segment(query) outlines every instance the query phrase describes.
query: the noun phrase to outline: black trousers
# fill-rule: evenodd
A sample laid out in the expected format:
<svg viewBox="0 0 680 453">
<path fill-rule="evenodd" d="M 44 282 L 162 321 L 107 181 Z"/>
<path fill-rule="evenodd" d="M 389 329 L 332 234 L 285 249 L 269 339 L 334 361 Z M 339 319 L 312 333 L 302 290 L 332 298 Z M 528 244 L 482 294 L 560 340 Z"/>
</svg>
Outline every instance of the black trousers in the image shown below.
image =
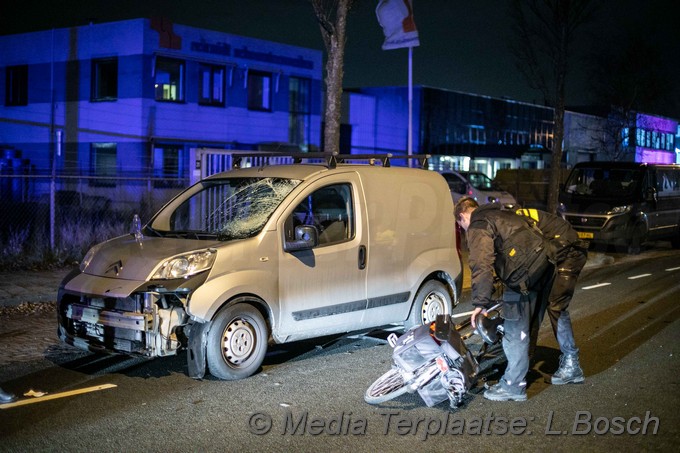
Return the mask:
<svg viewBox="0 0 680 453">
<path fill-rule="evenodd" d="M 570 246 L 559 254 L 556 265 L 547 270 L 540 284 L 536 309 L 532 316 L 531 327 L 531 343 L 529 353 L 531 357 L 534 353 L 539 329 L 546 312 L 550 320 L 552 329 L 563 355 L 571 355 L 579 353 L 575 341 L 568 307 L 575 291 L 578 277 L 587 260 L 587 249 L 580 247 Z"/>
</svg>

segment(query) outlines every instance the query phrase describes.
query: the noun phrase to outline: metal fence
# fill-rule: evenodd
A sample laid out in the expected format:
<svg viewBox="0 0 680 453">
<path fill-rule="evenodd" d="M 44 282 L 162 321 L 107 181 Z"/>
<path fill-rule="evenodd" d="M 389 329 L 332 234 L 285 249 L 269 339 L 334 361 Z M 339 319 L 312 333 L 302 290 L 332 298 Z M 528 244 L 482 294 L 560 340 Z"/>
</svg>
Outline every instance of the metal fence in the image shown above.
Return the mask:
<svg viewBox="0 0 680 453">
<path fill-rule="evenodd" d="M 137 213 L 144 224 L 164 204 L 186 187 L 209 175 L 231 169 L 233 162 L 233 154 L 245 152 L 198 148 L 191 148 L 189 161 L 193 167 L 186 178 L 163 178 L 135 175 L 111 177 L 86 175 L 45 174 L 35 170 L 29 162 L 14 153 L 8 158 L 0 159 L 0 268 L 23 267 L 50 264 L 58 264 L 81 259 L 89 247 L 99 242 L 129 232 L 133 216 Z M 262 153 L 264 157 L 251 157 L 248 165 L 258 165 L 279 157 L 264 156 L 272 153 Z M 153 175 L 150 169 L 141 169 L 137 175 Z"/>
<path fill-rule="evenodd" d="M 167 201 L 189 184 L 189 178 L 172 179 L 129 177 L 109 177 L 21 174 L 0 174 L 0 268 L 22 267 L 49 264 L 62 264 L 68 261 L 80 259 L 89 247 L 95 243 L 128 232 L 133 215 L 138 214 L 144 222 Z"/>
</svg>

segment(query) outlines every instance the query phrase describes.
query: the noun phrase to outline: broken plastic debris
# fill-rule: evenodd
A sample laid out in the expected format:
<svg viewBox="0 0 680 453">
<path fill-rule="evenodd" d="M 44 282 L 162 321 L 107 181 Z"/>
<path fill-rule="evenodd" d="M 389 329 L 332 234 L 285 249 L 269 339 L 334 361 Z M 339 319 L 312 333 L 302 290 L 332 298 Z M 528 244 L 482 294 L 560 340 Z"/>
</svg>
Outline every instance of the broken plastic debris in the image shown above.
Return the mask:
<svg viewBox="0 0 680 453">
<path fill-rule="evenodd" d="M 41 397 L 47 395 L 47 392 L 35 391 L 32 389 L 25 393 L 24 392 L 24 396 L 29 397 L 37 397 L 35 398 Z"/>
</svg>

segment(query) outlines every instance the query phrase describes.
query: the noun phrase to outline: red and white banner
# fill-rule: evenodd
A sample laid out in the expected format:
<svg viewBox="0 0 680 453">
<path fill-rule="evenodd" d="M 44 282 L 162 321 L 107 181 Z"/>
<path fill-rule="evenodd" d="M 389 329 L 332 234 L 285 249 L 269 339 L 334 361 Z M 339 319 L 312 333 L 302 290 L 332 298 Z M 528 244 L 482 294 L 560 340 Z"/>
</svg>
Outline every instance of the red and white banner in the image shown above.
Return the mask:
<svg viewBox="0 0 680 453">
<path fill-rule="evenodd" d="M 415 47 L 420 45 L 419 41 L 418 32 L 413 17 L 412 0 L 380 0 L 376 8 L 376 15 L 385 35 L 385 40 L 382 46 L 382 50 L 387 50 L 408 47 Z"/>
</svg>

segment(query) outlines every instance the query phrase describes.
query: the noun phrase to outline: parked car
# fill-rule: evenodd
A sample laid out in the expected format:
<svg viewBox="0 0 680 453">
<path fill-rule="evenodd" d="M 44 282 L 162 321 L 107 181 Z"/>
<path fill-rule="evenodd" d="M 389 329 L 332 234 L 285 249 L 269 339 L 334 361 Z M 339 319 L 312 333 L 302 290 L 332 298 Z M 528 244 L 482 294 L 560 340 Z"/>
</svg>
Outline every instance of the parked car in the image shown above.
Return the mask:
<svg viewBox="0 0 680 453">
<path fill-rule="evenodd" d="M 446 179 L 454 203 L 464 196 L 469 196 L 474 198 L 478 203 L 483 204 L 494 202 L 500 203 L 509 207 L 515 206 L 517 203 L 516 199 L 508 192 L 503 190 L 499 187 L 487 176 L 480 172 L 458 171 L 441 171 L 442 176 Z"/>
<path fill-rule="evenodd" d="M 564 218 L 568 220 L 577 231 L 580 238 L 597 243 L 614 245 L 631 254 L 639 254 L 641 245 L 646 240 L 666 239 L 671 241 L 674 247 L 680 248 L 680 165 L 658 165 L 628 162 L 586 162 L 574 166 L 560 193 L 560 210 Z"/>
<path fill-rule="evenodd" d="M 203 179 L 170 201 L 142 228 L 133 228 L 133 233 L 93 246 L 79 266 L 62 281 L 58 294 L 58 331 L 62 341 L 86 350 L 160 357 L 188 349 L 189 375 L 200 379 L 207 371 L 221 379 L 240 379 L 255 373 L 263 361 L 268 345 L 401 323 L 408 327 L 434 321 L 437 314 L 448 314 L 459 300 L 462 283 L 461 261 L 457 244 L 452 202 L 445 180 L 434 172 L 420 169 L 379 165 L 346 164 L 327 154 L 324 164 L 304 163 L 238 168 Z M 297 159 L 313 157 L 302 153 Z"/>
</svg>

